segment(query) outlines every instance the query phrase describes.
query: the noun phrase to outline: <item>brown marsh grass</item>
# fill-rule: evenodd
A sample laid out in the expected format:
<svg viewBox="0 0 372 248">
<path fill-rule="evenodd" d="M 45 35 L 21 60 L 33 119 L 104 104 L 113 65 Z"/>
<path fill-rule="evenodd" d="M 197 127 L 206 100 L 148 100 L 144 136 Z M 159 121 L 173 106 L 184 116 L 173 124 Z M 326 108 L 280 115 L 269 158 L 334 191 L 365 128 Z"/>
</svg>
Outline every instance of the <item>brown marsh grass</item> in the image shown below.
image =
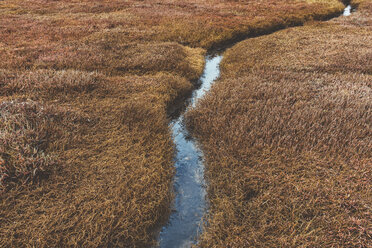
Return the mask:
<svg viewBox="0 0 372 248">
<path fill-rule="evenodd" d="M 51 89 L 42 87 L 49 83 L 47 80 L 28 91 L 25 95 L 46 105 L 52 104 L 63 109 L 70 108 L 77 109 L 81 112 L 79 116 L 86 116 L 83 122 L 52 119 L 47 115 L 37 112 L 32 127 L 36 128 L 39 137 L 27 132 L 36 143 L 48 147 L 39 151 L 43 154 L 53 156 L 57 162 L 51 165 L 56 173 L 48 173 L 48 179 L 26 184 L 15 184 L 1 195 L 1 246 L 23 246 L 26 239 L 28 244 L 40 247 L 59 246 L 142 246 L 151 244 L 154 237 L 152 232 L 155 225 L 167 216 L 171 199 L 171 182 L 173 174 L 173 149 L 167 124 L 165 108 L 182 93 L 189 92 L 192 86 L 189 81 L 181 77 L 165 73 L 159 73 L 152 76 L 133 76 L 113 78 L 89 74 L 79 78 L 87 79 L 94 85 L 93 90 L 85 90 L 76 95 L 72 89 L 63 91 L 70 95 L 55 95 L 57 99 L 53 98 L 45 92 Z M 45 139 L 46 133 L 63 128 L 67 138 Z M 9 84 L 17 85 L 19 78 L 33 78 L 34 74 L 17 73 Z M 63 73 L 49 71 L 49 75 L 54 75 L 56 84 Z M 40 171 L 48 165 L 31 162 L 33 166 L 37 166 Z M 7 154 L 13 154 L 12 150 L 2 146 Z M 74 85 L 87 85 L 83 79 Z M 24 145 L 33 145 L 27 140 L 22 139 Z M 33 117 L 27 114 L 26 119 Z M 42 143 L 38 142 L 40 135 Z M 32 155 L 34 160 L 39 158 Z M 17 166 L 18 170 L 24 166 Z M 52 127 L 46 126 L 45 122 Z"/>
<path fill-rule="evenodd" d="M 0 119 L 1 141 L 0 146 L 1 180 L 2 190 L 0 194 L 0 247 L 140 247 L 153 245 L 157 225 L 165 221 L 169 214 L 172 197 L 173 146 L 168 128 L 168 116 L 176 102 L 188 95 L 193 87 L 192 83 L 202 72 L 204 51 L 245 37 L 336 15 L 342 11 L 343 5 L 337 0 L 232 1 L 228 0 L 198 1 L 194 0 L 164 1 L 97 1 L 4 0 L 0 2 Z"/>
<path fill-rule="evenodd" d="M 20 181 L 24 184 L 30 181 L 37 181 L 41 177 L 46 174 L 56 165 L 57 161 L 53 156 L 46 155 L 45 152 L 49 138 L 54 131 L 49 122 L 53 117 L 53 112 L 31 101 L 4 101 L 0 104 L 1 130 L 2 130 L 0 138 L 1 143 L 0 150 L 0 169 L 1 173 L 0 182 L 0 187 L 3 192 L 14 181 Z"/>
<path fill-rule="evenodd" d="M 285 30 L 269 35 L 241 42 L 227 51 L 221 66 L 221 78 L 196 108 L 189 113 L 187 119 L 188 125 L 201 142 L 206 158 L 206 171 L 209 188 L 210 211 L 207 226 L 201 238 L 200 247 L 370 247 L 372 238 L 371 184 L 372 164 L 372 50 L 370 1 L 355 16 L 341 17 L 326 23 L 318 23 Z"/>
</svg>

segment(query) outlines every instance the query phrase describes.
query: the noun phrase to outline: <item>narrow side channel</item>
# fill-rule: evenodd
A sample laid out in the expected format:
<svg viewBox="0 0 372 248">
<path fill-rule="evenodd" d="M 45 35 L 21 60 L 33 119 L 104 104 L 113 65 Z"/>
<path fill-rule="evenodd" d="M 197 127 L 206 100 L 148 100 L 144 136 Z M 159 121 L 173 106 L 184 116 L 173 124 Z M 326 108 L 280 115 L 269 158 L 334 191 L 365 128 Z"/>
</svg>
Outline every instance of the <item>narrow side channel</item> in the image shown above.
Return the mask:
<svg viewBox="0 0 372 248">
<path fill-rule="evenodd" d="M 198 234 L 200 234 L 202 226 L 202 219 L 207 209 L 206 194 L 206 187 L 204 179 L 204 167 L 202 157 L 202 152 L 198 147 L 195 140 L 189 134 L 183 124 L 184 114 L 183 114 L 171 123 L 174 142 L 176 146 L 177 152 L 175 159 L 176 174 L 174 180 L 175 199 L 173 207 L 173 212 L 170 217 L 168 224 L 162 228 L 159 239 L 161 248 L 168 248 L 189 247 L 196 242 Z M 200 81 L 201 84 L 199 89 L 194 91 L 185 112 L 191 107 L 195 106 L 196 101 L 203 96 L 210 88 L 213 82 L 218 78 L 220 73 L 219 69 L 219 65 L 222 59 L 221 55 L 215 56 L 207 56 L 204 71 Z"/>
</svg>

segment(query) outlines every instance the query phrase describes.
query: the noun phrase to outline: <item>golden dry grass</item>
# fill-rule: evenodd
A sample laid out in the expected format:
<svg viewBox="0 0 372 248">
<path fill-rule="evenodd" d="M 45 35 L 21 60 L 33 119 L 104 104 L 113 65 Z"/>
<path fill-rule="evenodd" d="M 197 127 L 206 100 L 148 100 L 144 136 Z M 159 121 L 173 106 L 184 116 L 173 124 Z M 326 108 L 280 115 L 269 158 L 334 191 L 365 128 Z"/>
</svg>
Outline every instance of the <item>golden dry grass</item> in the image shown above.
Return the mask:
<svg viewBox="0 0 372 248">
<path fill-rule="evenodd" d="M 190 0 L 166 1 L 93 1 L 5 0 L 0 2 L 0 100 L 5 107 L 1 108 L 0 165 L 2 189 L 0 196 L 0 247 L 140 247 L 153 245 L 158 225 L 168 218 L 172 198 L 173 146 L 168 128 L 168 115 L 175 110 L 174 105 L 188 95 L 193 87 L 191 82 L 200 76 L 204 62 L 203 57 L 205 50 L 197 47 L 211 49 L 245 37 L 299 24 L 309 20 L 326 18 L 341 13 L 343 6 L 339 1 L 311 0 L 252 1 L 248 2 L 223 0 L 203 1 Z M 29 162 L 15 159 L 20 156 Z M 21 108 L 29 105 L 33 108 Z"/>
<path fill-rule="evenodd" d="M 153 233 L 155 225 L 167 217 L 171 200 L 171 182 L 173 174 L 172 156 L 173 147 L 168 129 L 165 108 L 181 94 L 187 94 L 192 86 L 186 79 L 166 73 L 161 73 L 153 76 L 129 76 L 125 78 L 105 78 L 101 75 L 102 80 L 95 78 L 91 82 L 100 81 L 98 88 L 91 91 L 82 91 L 77 95 L 73 92 L 56 99 L 47 94 L 38 87 L 24 94 L 28 97 L 50 104 L 57 105 L 64 109 L 68 108 L 77 109 L 83 113 L 88 121 L 79 123 L 54 120 L 50 126 L 57 128 L 65 127 L 64 131 L 68 134 L 69 138 L 48 140 L 46 152 L 57 155 L 59 159 L 56 173 L 51 174 L 48 178 L 32 185 L 16 185 L 1 194 L 1 246 L 21 247 L 25 244 L 38 247 L 65 246 L 142 246 L 151 244 L 154 240 Z M 18 73 L 11 84 L 22 78 L 30 78 L 34 76 Z M 59 78 L 62 74 L 55 71 L 55 77 Z M 91 74 L 83 78 L 92 79 Z M 77 72 L 69 71 L 73 76 Z"/>
<path fill-rule="evenodd" d="M 341 17 L 326 23 L 317 23 L 298 28 L 292 28 L 269 35 L 241 42 L 227 51 L 223 60 L 221 78 L 195 109 L 187 115 L 188 125 L 201 142 L 206 158 L 206 170 L 209 187 L 210 210 L 207 227 L 201 238 L 200 247 L 370 247 L 372 238 L 371 184 L 372 164 L 372 47 L 370 2 L 366 1 L 361 12 L 349 17 Z"/>
<path fill-rule="evenodd" d="M 200 4 L 206 11 L 199 12 L 196 4 L 189 7 L 194 10 L 192 14 L 188 13 L 183 13 L 184 19 L 179 21 L 175 16 L 163 17 L 162 24 L 158 27 L 159 31 L 156 38 L 164 41 L 173 40 L 183 44 L 202 47 L 208 49 L 220 48 L 251 36 L 255 36 L 268 33 L 291 26 L 300 25 L 307 21 L 325 19 L 336 16 L 343 11 L 344 5 L 338 0 L 326 1 L 319 0 L 309 1 L 294 0 L 285 1 L 267 0 L 269 1 L 212 1 L 215 2 L 206 6 Z"/>
</svg>

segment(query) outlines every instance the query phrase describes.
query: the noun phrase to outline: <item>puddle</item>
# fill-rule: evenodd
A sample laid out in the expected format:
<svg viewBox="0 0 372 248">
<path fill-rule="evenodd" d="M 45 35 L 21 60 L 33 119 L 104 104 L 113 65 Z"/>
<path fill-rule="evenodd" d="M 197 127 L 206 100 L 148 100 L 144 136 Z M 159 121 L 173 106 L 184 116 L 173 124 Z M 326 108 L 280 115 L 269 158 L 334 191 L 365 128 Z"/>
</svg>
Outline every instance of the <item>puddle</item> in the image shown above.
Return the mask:
<svg viewBox="0 0 372 248">
<path fill-rule="evenodd" d="M 178 119 L 174 120 L 171 124 L 174 142 L 177 150 L 175 161 L 176 173 L 174 180 L 175 200 L 174 199 L 173 211 L 170 217 L 168 224 L 162 228 L 159 238 L 160 248 L 166 248 L 191 247 L 191 245 L 196 244 L 196 240 L 202 229 L 202 219 L 207 210 L 206 193 L 206 187 L 204 179 L 204 167 L 202 157 L 202 152 L 198 147 L 196 143 L 188 133 L 183 124 L 184 115 L 181 115 Z M 199 89 L 194 91 L 185 112 L 191 107 L 195 106 L 196 102 L 209 90 L 213 82 L 218 78 L 220 73 L 219 66 L 223 56 L 206 56 L 206 63 L 202 77 L 200 79 L 201 84 Z"/>
</svg>

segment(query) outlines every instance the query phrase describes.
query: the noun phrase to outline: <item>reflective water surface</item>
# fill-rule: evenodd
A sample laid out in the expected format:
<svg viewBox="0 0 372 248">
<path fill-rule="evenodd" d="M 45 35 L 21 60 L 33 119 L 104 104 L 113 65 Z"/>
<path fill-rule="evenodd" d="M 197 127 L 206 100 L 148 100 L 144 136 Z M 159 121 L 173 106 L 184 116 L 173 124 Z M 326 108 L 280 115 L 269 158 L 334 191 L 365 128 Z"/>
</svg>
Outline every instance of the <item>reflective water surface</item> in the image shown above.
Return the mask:
<svg viewBox="0 0 372 248">
<path fill-rule="evenodd" d="M 174 142 L 177 148 L 177 152 L 175 160 L 176 174 L 174 180 L 175 199 L 173 208 L 173 212 L 170 217 L 168 224 L 162 228 L 159 239 L 160 247 L 165 248 L 189 247 L 196 243 L 196 239 L 202 228 L 202 218 L 206 210 L 206 191 L 204 177 L 204 168 L 202 158 L 202 153 L 195 142 L 184 127 L 183 123 L 184 115 L 181 115 L 178 119 L 174 120 L 171 124 Z M 206 63 L 202 77 L 200 79 L 201 86 L 198 90 L 194 91 L 187 108 L 185 112 L 196 103 L 198 99 L 202 97 L 210 88 L 212 83 L 219 77 L 219 65 L 223 56 L 206 56 Z"/>
<path fill-rule="evenodd" d="M 343 14 L 344 16 L 348 16 L 351 15 L 352 9 L 351 5 L 348 5 L 344 10 Z"/>
</svg>

